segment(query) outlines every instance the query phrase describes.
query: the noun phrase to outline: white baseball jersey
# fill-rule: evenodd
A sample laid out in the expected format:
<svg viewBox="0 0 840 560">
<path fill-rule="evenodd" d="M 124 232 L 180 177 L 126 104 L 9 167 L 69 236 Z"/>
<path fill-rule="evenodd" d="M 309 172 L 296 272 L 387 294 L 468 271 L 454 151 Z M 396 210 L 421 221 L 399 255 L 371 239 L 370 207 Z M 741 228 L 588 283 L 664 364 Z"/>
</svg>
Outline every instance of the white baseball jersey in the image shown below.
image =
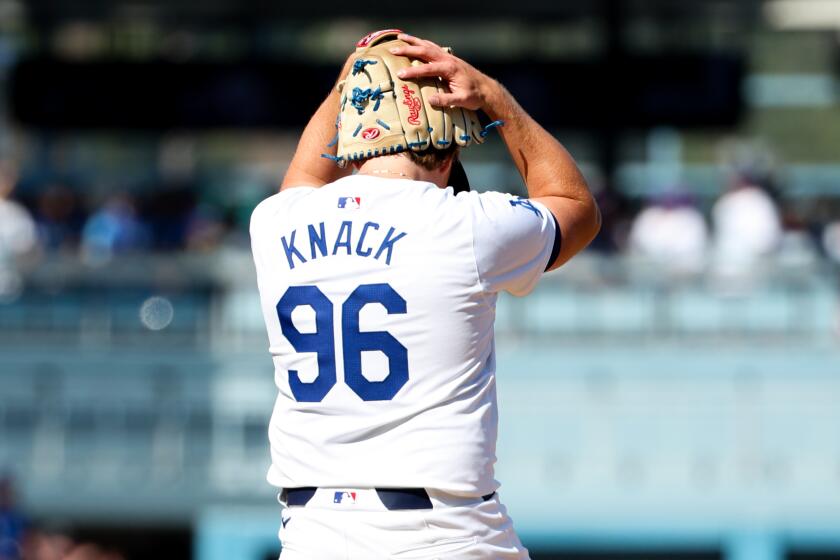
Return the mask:
<svg viewBox="0 0 840 560">
<path fill-rule="evenodd" d="M 503 289 L 520 296 L 531 291 L 559 246 L 555 219 L 542 204 L 506 194 L 465 192 L 455 196 L 452 188 L 441 189 L 430 183 L 357 174 L 318 188 L 289 188 L 265 200 L 255 209 L 251 222 L 252 249 L 279 393 L 269 426 L 272 462 L 267 480 L 278 487 L 425 487 L 468 496 L 488 495 L 498 487 L 494 474 L 497 421 L 493 328 L 496 294 Z"/>
</svg>

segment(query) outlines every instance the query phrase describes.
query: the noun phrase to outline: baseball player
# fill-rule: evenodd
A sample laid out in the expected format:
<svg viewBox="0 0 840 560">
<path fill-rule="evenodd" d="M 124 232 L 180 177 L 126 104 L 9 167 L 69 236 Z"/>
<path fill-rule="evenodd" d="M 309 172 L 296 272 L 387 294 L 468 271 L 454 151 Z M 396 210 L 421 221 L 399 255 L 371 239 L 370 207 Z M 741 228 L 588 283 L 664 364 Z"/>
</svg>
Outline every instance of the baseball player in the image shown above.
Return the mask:
<svg viewBox="0 0 840 560">
<path fill-rule="evenodd" d="M 504 291 L 521 296 L 531 291 L 544 271 L 559 267 L 589 243 L 599 229 L 600 216 L 577 165 L 563 147 L 519 106 L 503 86 L 437 44 L 390 29 L 365 36 L 345 65 L 339 82 L 308 123 L 279 192 L 256 207 L 251 220 L 252 249 L 279 393 L 269 427 L 272 461 L 267 480 L 280 489 L 282 560 L 529 558 L 498 496 L 494 473 L 497 415 L 493 326 L 497 293 Z M 528 200 L 497 192 L 469 192 L 457 156 L 460 149 L 479 141 L 496 126 L 528 188 Z M 493 122 L 482 128 L 473 111 L 481 109 Z"/>
</svg>

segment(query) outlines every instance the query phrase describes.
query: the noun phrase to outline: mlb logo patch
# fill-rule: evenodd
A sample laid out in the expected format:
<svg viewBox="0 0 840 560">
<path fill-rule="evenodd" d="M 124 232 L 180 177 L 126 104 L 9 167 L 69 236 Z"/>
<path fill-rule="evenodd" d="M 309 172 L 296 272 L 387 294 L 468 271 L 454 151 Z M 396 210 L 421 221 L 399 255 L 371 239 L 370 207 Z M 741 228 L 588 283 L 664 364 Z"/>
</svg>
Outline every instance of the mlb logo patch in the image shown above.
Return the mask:
<svg viewBox="0 0 840 560">
<path fill-rule="evenodd" d="M 360 197 L 338 197 L 338 208 L 343 209 L 360 209 L 361 199 Z"/>
<path fill-rule="evenodd" d="M 337 504 L 347 503 L 348 504 L 356 504 L 356 492 L 340 491 L 336 491 L 334 495 L 334 503 Z"/>
</svg>

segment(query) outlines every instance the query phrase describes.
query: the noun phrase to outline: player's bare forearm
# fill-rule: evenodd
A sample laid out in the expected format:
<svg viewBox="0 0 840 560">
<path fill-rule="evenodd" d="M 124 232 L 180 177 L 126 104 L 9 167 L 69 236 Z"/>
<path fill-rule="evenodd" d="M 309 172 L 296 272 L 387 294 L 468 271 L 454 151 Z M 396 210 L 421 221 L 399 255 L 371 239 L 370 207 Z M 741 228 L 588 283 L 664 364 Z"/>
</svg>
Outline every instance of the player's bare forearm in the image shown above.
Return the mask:
<svg viewBox="0 0 840 560">
<path fill-rule="evenodd" d="M 418 58 L 427 63 L 403 70 L 399 75 L 405 79 L 437 76 L 447 81 L 450 92 L 430 97 L 430 103 L 440 106 L 454 105 L 474 110 L 481 109 L 492 119 L 505 121 L 501 133 L 508 149 L 525 183 L 531 198 L 536 199 L 548 207 L 557 219 L 563 236 L 560 253 L 550 268 L 558 267 L 588 245 L 600 229 L 600 214 L 584 178 L 572 157 L 558 141 L 524 111 L 509 92 L 499 83 L 432 42 L 403 34 L 398 37 L 411 45 L 391 50 L 396 54 Z"/>
<path fill-rule="evenodd" d="M 336 131 L 335 126 L 339 105 L 339 94 L 334 86 L 330 93 L 313 115 L 303 132 L 292 160 L 281 184 L 281 190 L 296 186 L 312 186 L 319 187 L 332 182 L 351 173 L 351 168 L 339 168 L 334 161 L 323 157 L 322 154 L 336 155 L 336 145 L 328 146 L 335 136 Z M 349 63 L 345 63 L 340 75 L 341 78 L 346 74 Z"/>
<path fill-rule="evenodd" d="M 558 141 L 523 110 L 513 97 L 501 84 L 486 76 L 481 87 L 484 99 L 481 108 L 492 120 L 502 120 L 505 124 L 499 130 L 514 161 L 526 185 L 530 197 L 560 196 L 584 203 L 592 199 L 586 183 L 574 160 Z"/>
<path fill-rule="evenodd" d="M 549 208 L 558 220 L 563 236 L 561 250 L 551 269 L 558 267 L 588 245 L 599 231 L 601 222 L 600 213 L 583 176 L 573 158 L 563 146 L 525 111 L 502 85 L 487 76 L 483 76 L 480 88 L 482 92 L 482 109 L 491 119 L 504 121 L 505 125 L 500 132 L 532 199 L 537 199 Z"/>
</svg>

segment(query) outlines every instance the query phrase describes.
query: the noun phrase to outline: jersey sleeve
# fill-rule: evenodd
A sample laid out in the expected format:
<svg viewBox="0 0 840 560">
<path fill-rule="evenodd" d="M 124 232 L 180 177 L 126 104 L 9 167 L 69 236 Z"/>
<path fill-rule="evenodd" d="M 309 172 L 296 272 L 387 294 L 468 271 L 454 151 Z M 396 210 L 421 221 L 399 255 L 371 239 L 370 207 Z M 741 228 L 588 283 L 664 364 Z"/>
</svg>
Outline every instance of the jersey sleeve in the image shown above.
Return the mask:
<svg viewBox="0 0 840 560">
<path fill-rule="evenodd" d="M 507 291 L 513 295 L 522 296 L 532 291 L 541 275 L 554 260 L 559 252 L 561 238 L 559 228 L 555 218 L 547 208 L 539 202 L 499 192 L 470 193 L 473 233 L 473 244 L 478 276 L 484 290 L 492 292 Z"/>
</svg>

